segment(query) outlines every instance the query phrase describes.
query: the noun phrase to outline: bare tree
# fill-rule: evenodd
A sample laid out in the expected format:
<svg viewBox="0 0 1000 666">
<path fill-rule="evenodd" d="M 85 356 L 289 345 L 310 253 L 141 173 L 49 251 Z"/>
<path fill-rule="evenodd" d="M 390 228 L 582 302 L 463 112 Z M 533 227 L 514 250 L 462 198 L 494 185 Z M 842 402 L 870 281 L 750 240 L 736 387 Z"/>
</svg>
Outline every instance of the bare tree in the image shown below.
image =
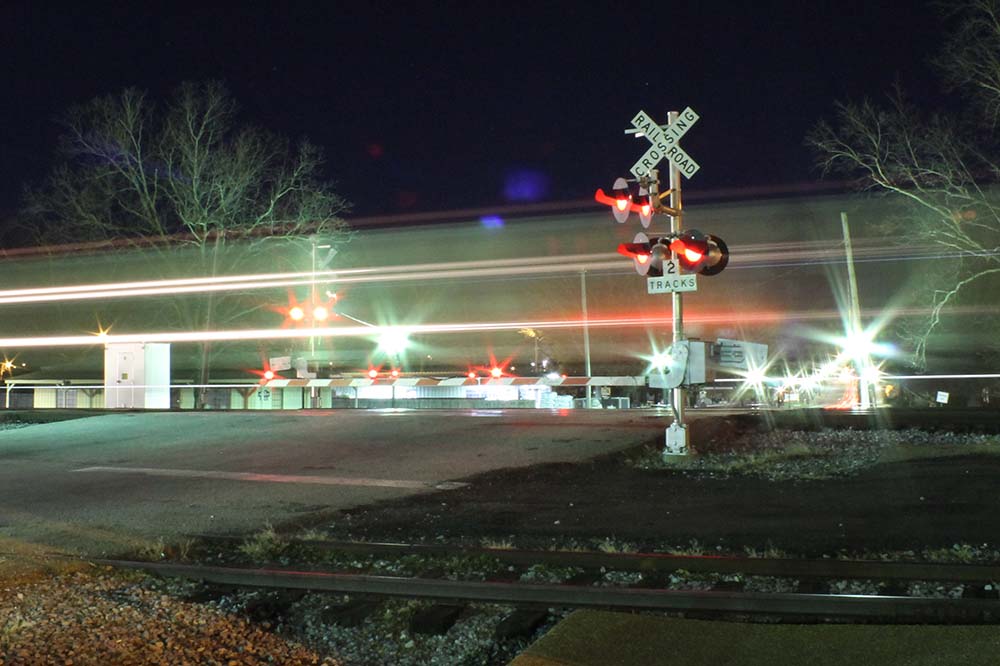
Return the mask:
<svg viewBox="0 0 1000 666">
<path fill-rule="evenodd" d="M 916 365 L 925 366 L 929 337 L 941 323 L 947 308 L 968 292 L 1000 275 L 1000 203 L 995 186 L 1000 174 L 997 122 L 1000 112 L 1000 3 L 996 0 L 966 0 L 955 6 L 951 17 L 958 26 L 934 64 L 947 88 L 958 93 L 962 108 L 928 113 L 910 103 L 898 85 L 891 93 L 885 106 L 866 101 L 837 104 L 834 122 L 820 122 L 807 137 L 823 171 L 854 176 L 861 188 L 890 195 L 902 204 L 902 215 L 885 229 L 906 242 L 933 242 L 955 257 L 954 261 L 938 262 L 941 273 L 929 282 L 929 317 L 909 335 Z"/>
<path fill-rule="evenodd" d="M 304 140 L 293 148 L 288 141 L 256 127 L 237 126 L 237 104 L 221 83 L 209 82 L 182 84 L 164 107 L 153 104 L 145 93 L 132 89 L 93 100 L 70 110 L 63 119 L 57 164 L 43 185 L 26 190 L 20 221 L 31 229 L 39 243 L 105 240 L 119 241 L 118 246 L 141 245 L 168 254 L 182 251 L 199 256 L 199 269 L 211 276 L 233 272 L 267 252 L 271 256 L 279 246 L 309 247 L 309 239 L 321 238 L 325 244 L 339 244 L 350 237 L 340 216 L 347 205 L 321 177 L 323 158 L 320 150 Z M 216 296 L 174 302 L 176 318 L 206 330 L 245 311 L 247 305 L 237 298 Z M 198 382 L 204 384 L 208 381 L 210 346 L 203 345 Z"/>
</svg>

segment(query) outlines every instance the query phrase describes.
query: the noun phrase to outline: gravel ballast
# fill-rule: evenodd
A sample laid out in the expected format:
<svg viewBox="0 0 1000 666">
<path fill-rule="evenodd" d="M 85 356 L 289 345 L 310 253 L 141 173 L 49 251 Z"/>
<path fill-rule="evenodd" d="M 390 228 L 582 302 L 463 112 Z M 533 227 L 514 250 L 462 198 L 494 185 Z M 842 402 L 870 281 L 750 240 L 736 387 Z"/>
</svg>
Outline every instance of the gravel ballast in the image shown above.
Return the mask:
<svg viewBox="0 0 1000 666">
<path fill-rule="evenodd" d="M 154 588 L 147 577 L 97 570 L 57 575 L 49 579 L 22 585 L 4 586 L 0 592 L 0 666 L 34 666 L 40 664 L 71 666 L 161 665 L 236 666 L 266 664 L 319 665 L 332 666 L 339 663 L 232 614 L 226 614 L 209 605 L 187 602 Z"/>
</svg>

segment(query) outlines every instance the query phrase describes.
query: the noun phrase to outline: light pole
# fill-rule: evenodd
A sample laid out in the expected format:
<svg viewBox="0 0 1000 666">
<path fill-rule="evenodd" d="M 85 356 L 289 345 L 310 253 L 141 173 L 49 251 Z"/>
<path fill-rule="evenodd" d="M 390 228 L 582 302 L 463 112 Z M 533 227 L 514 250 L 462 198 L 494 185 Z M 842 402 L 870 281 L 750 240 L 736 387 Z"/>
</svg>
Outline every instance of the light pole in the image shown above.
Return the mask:
<svg viewBox="0 0 1000 666">
<path fill-rule="evenodd" d="M 337 251 L 329 243 L 319 244 L 315 236 L 310 238 L 311 250 L 311 277 L 309 306 L 311 314 L 310 319 L 310 328 L 315 330 L 317 317 L 321 307 L 318 305 L 316 275 L 318 269 L 317 260 L 317 250 L 325 249 L 330 251 L 321 264 L 325 269 Z M 315 372 L 318 376 L 319 364 L 316 358 L 316 339 L 312 334 L 309 339 L 309 357 L 306 363 L 306 374 L 309 375 L 309 363 L 313 364 Z M 310 407 L 316 406 L 317 400 L 317 387 L 310 387 Z M 324 320 L 327 316 L 325 307 L 322 311 Z"/>
<path fill-rule="evenodd" d="M 592 392 L 592 388 L 590 384 L 591 370 L 592 372 L 591 363 L 589 329 L 589 321 L 587 303 L 586 276 L 586 270 L 581 270 L 581 305 L 583 321 L 584 344 L 585 364 L 585 373 L 588 378 L 588 382 L 585 391 L 585 408 L 591 408 Z"/>
<path fill-rule="evenodd" d="M 861 321 L 857 279 L 855 269 L 852 244 L 849 228 L 847 212 L 841 211 L 842 231 L 845 244 L 845 259 L 847 264 L 850 301 L 850 309 L 848 338 L 856 340 L 864 339 L 866 349 L 852 356 L 852 361 L 858 376 L 858 396 L 860 408 L 864 410 L 871 408 L 874 403 L 873 398 L 876 394 L 870 377 L 872 365 L 867 346 L 871 343 L 864 337 Z"/>
</svg>

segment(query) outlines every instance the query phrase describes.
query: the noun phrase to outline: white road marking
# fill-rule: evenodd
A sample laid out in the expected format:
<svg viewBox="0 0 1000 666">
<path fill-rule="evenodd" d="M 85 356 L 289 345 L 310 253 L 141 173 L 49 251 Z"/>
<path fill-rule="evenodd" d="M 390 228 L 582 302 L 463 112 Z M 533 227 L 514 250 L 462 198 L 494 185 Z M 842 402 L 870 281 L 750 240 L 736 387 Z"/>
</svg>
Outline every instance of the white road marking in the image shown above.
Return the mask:
<svg viewBox="0 0 1000 666">
<path fill-rule="evenodd" d="M 97 472 L 142 474 L 152 476 L 217 479 L 260 482 L 382 487 L 409 489 L 427 489 L 450 490 L 465 487 L 466 483 L 446 481 L 442 482 L 428 482 L 408 480 L 402 480 L 294 475 L 272 474 L 157 468 L 107 467 L 96 466 L 72 470 L 76 472 Z"/>
</svg>

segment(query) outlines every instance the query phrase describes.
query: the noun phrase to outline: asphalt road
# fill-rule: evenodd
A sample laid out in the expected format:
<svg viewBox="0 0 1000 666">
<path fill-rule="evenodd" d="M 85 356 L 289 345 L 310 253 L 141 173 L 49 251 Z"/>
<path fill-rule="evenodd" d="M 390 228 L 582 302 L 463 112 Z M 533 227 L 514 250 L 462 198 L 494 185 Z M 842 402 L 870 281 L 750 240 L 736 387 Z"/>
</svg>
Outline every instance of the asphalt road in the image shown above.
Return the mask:
<svg viewBox="0 0 1000 666">
<path fill-rule="evenodd" d="M 149 541 L 173 542 L 190 533 L 243 533 L 385 499 L 455 487 L 461 478 L 489 470 L 585 459 L 663 437 L 666 419 L 642 412 L 605 410 L 363 411 L 333 411 L 109 414 L 0 431 L 0 535 L 89 554 L 121 554 Z"/>
</svg>

